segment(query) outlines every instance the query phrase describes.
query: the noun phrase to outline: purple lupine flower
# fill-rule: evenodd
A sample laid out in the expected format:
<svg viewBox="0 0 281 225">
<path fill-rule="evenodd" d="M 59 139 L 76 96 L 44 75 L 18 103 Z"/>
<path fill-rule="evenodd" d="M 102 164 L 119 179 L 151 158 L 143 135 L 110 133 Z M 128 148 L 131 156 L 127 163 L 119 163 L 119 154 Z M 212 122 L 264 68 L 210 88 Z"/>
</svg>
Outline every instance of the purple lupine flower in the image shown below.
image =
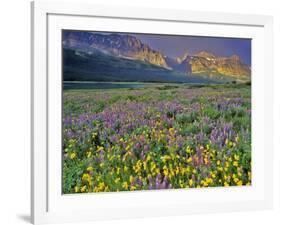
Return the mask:
<svg viewBox="0 0 281 225">
<path fill-rule="evenodd" d="M 151 149 L 150 148 L 149 144 L 145 144 L 147 145 L 144 145 L 144 152 L 147 152 Z"/>
</svg>

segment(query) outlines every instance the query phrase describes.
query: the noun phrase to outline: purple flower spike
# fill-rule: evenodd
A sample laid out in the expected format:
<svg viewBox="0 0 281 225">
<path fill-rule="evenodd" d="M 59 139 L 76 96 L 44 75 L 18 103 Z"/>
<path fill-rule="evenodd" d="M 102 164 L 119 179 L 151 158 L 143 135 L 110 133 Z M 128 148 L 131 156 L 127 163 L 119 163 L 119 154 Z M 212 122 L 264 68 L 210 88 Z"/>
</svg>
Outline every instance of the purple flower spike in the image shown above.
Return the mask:
<svg viewBox="0 0 281 225">
<path fill-rule="evenodd" d="M 138 182 L 139 186 L 142 186 L 143 184 L 143 182 L 141 178 L 139 178 Z"/>
<path fill-rule="evenodd" d="M 137 142 L 135 146 L 138 150 L 141 146 L 141 145 L 138 141 L 138 144 Z"/>
</svg>

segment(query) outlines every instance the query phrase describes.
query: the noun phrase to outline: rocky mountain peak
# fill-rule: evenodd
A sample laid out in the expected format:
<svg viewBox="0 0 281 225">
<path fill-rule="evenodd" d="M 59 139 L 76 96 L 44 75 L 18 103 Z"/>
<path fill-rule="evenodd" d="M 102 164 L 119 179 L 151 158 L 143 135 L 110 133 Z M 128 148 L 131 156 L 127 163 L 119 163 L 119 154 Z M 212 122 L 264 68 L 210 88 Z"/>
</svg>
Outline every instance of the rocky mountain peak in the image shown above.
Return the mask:
<svg viewBox="0 0 281 225">
<path fill-rule="evenodd" d="M 190 57 L 190 53 L 187 51 L 185 51 L 185 52 L 182 56 L 178 57 L 177 58 L 178 63 L 181 63 L 188 58 L 189 55 Z"/>
<path fill-rule="evenodd" d="M 196 54 L 196 56 L 206 58 L 213 59 L 217 57 L 212 53 L 205 51 L 200 51 L 200 52 Z"/>
<path fill-rule="evenodd" d="M 233 55 L 229 57 L 231 60 L 236 61 L 241 61 L 240 57 L 237 55 Z"/>
<path fill-rule="evenodd" d="M 65 33 L 63 46 L 73 48 L 83 48 L 87 47 L 89 50 L 90 48 L 102 50 L 109 53 L 117 56 L 135 59 L 141 60 L 161 67 L 168 68 L 163 54 L 150 48 L 150 46 L 142 42 L 133 35 L 121 34 L 114 33 L 110 34 L 97 33 L 91 32 L 80 32 L 70 31 Z"/>
</svg>

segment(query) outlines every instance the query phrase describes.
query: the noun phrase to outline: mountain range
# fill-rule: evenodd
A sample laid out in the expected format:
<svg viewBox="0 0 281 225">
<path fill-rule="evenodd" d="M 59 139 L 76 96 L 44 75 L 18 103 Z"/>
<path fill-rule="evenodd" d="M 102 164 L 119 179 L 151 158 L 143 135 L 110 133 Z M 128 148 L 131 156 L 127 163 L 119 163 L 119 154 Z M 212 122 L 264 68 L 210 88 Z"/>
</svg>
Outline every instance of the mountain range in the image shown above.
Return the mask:
<svg viewBox="0 0 281 225">
<path fill-rule="evenodd" d="M 229 57 L 218 56 L 206 51 L 201 51 L 195 54 L 186 54 L 176 58 L 167 56 L 148 45 L 132 35 L 113 33 L 102 33 L 71 31 L 63 31 L 63 40 L 64 80 L 113 81 L 131 81 L 172 82 L 220 83 L 230 81 L 249 81 L 251 74 L 251 67 L 244 63 L 238 55 L 233 55 Z"/>
</svg>

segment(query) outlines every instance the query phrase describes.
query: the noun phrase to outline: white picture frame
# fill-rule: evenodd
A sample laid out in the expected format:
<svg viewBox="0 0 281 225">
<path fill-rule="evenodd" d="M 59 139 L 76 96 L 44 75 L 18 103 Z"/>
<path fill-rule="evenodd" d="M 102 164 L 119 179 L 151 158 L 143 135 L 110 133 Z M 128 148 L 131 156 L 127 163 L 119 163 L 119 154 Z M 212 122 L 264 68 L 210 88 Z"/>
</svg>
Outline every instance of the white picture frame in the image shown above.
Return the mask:
<svg viewBox="0 0 281 225">
<path fill-rule="evenodd" d="M 126 218 L 174 215 L 183 215 L 193 213 L 220 212 L 231 211 L 265 209 L 272 208 L 273 202 L 273 87 L 272 16 L 246 15 L 220 13 L 192 12 L 181 10 L 167 10 L 159 9 L 112 7 L 82 3 L 51 2 L 37 1 L 32 3 L 32 123 L 31 176 L 32 180 L 31 217 L 34 224 Z M 241 188 L 234 187 L 228 188 L 212 188 L 196 190 L 149 191 L 128 193 L 106 193 L 98 195 L 87 194 L 63 196 L 60 187 L 61 171 L 59 143 L 61 103 L 59 96 L 61 92 L 61 77 L 55 75 L 61 72 L 60 63 L 61 58 L 59 30 L 72 28 L 86 30 L 96 29 L 103 30 L 155 32 L 159 33 L 209 35 L 252 38 L 254 44 L 252 50 L 253 61 L 252 76 L 253 119 L 255 123 L 252 123 L 253 149 L 253 186 Z M 181 31 L 188 26 L 189 31 Z"/>
</svg>

